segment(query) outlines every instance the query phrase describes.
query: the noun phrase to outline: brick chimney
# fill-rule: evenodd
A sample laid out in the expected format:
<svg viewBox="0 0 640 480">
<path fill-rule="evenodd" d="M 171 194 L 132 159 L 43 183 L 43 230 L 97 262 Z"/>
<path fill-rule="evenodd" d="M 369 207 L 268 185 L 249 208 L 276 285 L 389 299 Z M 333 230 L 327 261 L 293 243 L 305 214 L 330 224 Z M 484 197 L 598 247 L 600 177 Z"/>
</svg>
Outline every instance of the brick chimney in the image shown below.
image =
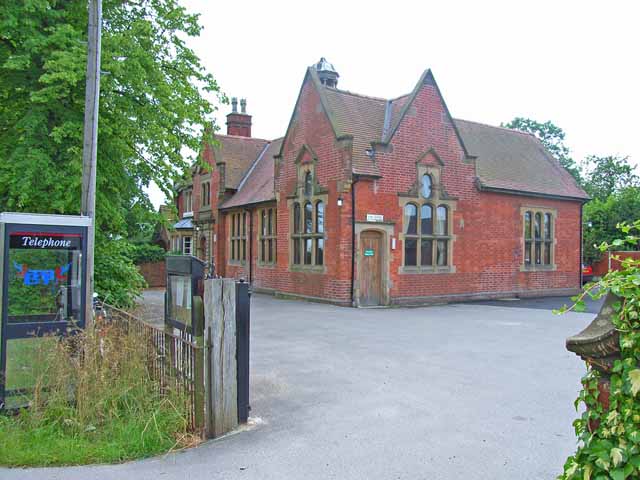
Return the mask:
<svg viewBox="0 0 640 480">
<path fill-rule="evenodd" d="M 246 137 L 251 137 L 251 127 L 252 123 L 251 121 L 252 117 L 246 113 L 246 99 L 241 99 L 240 102 L 241 111 L 237 112 L 238 101 L 236 97 L 233 97 L 231 101 L 232 107 L 232 112 L 227 115 L 227 134 Z"/>
</svg>

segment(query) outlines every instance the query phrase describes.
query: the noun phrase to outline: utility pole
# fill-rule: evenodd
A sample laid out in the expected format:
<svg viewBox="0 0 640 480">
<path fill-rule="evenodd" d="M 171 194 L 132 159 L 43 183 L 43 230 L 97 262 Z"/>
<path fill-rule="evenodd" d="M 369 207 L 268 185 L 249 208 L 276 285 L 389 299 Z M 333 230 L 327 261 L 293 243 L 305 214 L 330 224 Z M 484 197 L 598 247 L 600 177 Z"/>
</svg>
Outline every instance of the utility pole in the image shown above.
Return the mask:
<svg viewBox="0 0 640 480">
<path fill-rule="evenodd" d="M 96 222 L 95 215 L 97 148 L 98 118 L 99 105 L 102 9 L 102 0 L 89 0 L 88 17 L 88 46 L 87 63 L 83 147 L 82 200 L 82 214 L 91 218 L 91 224 L 88 228 L 86 270 L 83 280 L 86 289 L 85 308 L 85 321 L 88 326 L 93 320 L 93 312 L 92 307 L 94 287 L 94 266 L 95 226 Z"/>
</svg>

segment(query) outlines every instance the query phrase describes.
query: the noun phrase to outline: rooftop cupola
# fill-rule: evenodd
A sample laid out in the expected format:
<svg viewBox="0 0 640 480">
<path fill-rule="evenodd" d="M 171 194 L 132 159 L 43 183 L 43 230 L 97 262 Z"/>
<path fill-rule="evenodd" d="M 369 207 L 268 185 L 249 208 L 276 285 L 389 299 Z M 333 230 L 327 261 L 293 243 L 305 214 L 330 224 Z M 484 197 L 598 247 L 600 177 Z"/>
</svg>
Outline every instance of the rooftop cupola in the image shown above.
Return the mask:
<svg viewBox="0 0 640 480">
<path fill-rule="evenodd" d="M 336 88 L 339 76 L 333 65 L 327 61 L 323 56 L 314 66 L 318 74 L 318 76 L 322 84 L 328 87 Z"/>
</svg>

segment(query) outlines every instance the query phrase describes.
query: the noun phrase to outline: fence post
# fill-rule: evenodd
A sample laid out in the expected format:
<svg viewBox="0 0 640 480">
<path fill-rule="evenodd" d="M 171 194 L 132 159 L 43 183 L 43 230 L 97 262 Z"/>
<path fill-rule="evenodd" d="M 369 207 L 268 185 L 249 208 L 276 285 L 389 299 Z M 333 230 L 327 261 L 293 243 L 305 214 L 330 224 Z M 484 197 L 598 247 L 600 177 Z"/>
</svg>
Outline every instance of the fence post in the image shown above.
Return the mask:
<svg viewBox="0 0 640 480">
<path fill-rule="evenodd" d="M 204 307 L 202 298 L 194 295 L 192 307 L 194 312 L 194 322 L 192 326 L 192 330 L 194 334 L 193 340 L 197 348 L 193 350 L 194 354 L 193 362 L 194 374 L 194 425 L 197 431 L 202 433 L 205 428 L 205 421 L 204 412 L 205 408 L 204 377 L 204 356 L 205 356 L 203 327 L 204 325 Z"/>
<path fill-rule="evenodd" d="M 210 279 L 205 281 L 204 295 L 205 309 L 205 331 L 210 331 L 211 345 L 207 371 L 208 381 L 207 403 L 206 407 L 209 411 L 206 432 L 208 436 L 219 436 L 236 428 L 238 423 L 237 371 L 236 354 L 236 292 L 235 281 L 231 279 Z"/>
</svg>

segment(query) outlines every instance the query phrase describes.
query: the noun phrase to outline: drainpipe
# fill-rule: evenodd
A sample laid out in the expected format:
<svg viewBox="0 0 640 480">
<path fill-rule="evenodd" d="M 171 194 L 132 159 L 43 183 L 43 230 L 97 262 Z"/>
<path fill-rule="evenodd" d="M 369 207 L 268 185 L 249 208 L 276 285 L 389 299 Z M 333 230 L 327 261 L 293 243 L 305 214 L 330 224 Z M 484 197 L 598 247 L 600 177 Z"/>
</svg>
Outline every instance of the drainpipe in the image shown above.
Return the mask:
<svg viewBox="0 0 640 480">
<path fill-rule="evenodd" d="M 351 230 L 352 228 L 351 237 L 351 296 L 352 306 L 355 306 L 356 302 L 354 297 L 355 293 L 354 289 L 355 273 L 355 221 L 356 205 L 355 200 L 356 198 L 355 193 L 355 189 L 358 177 L 354 175 L 353 180 L 351 186 L 351 205 L 352 209 L 351 220 Z"/>
<path fill-rule="evenodd" d="M 579 222 L 580 222 L 579 226 L 580 236 L 580 248 L 579 269 L 579 287 L 581 290 L 583 283 L 583 267 L 582 269 L 583 261 L 583 209 L 584 203 L 580 203 L 580 218 Z"/>
</svg>

